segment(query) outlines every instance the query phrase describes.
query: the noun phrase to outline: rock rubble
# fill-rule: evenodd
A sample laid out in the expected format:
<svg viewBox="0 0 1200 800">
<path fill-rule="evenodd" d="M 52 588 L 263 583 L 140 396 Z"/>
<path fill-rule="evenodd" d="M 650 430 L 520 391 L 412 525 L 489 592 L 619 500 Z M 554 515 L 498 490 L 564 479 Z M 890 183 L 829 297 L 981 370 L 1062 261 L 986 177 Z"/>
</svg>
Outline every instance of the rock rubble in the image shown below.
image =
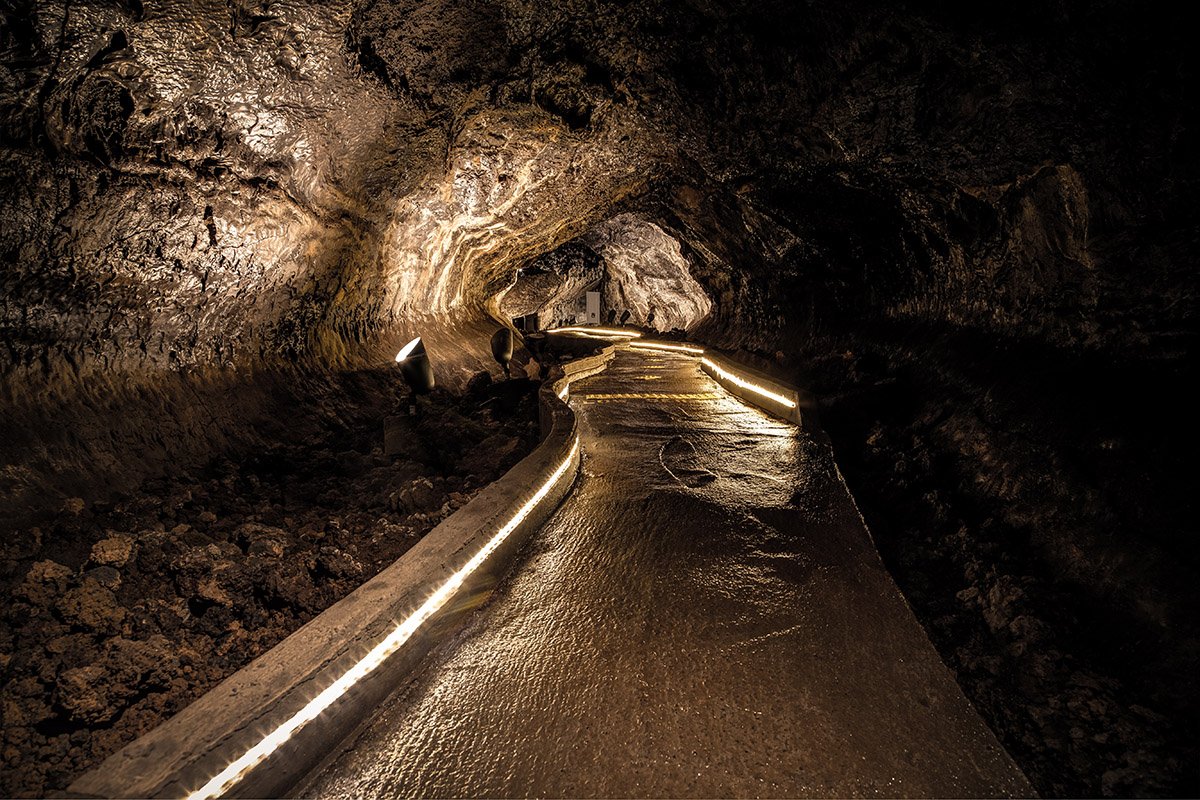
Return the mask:
<svg viewBox="0 0 1200 800">
<path fill-rule="evenodd" d="M 42 796 L 62 789 L 77 775 L 166 718 L 266 650 L 399 557 L 421 537 L 522 457 L 537 441 L 535 384 L 525 381 L 477 382 L 478 390 L 458 400 L 440 393 L 422 404 L 422 417 L 399 420 L 408 430 L 406 453 L 384 456 L 379 418 L 309 445 L 283 445 L 248 462 L 218 461 L 202 474 L 156 481 L 132 498 L 90 505 L 73 499 L 43 528 L 16 531 L 4 547 L 2 565 L 6 600 L 0 620 L 0 666 L 6 675 L 0 695 L 4 739 L 0 751 L 0 796 Z"/>
</svg>

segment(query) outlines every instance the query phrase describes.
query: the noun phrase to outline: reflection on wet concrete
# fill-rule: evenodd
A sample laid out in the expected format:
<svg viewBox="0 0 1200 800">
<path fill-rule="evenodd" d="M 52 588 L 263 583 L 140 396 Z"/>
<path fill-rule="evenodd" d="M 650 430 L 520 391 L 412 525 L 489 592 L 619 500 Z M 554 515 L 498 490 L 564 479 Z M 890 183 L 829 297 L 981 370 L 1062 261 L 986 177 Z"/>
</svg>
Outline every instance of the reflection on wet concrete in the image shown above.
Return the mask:
<svg viewBox="0 0 1200 800">
<path fill-rule="evenodd" d="M 577 490 L 533 541 L 511 575 L 463 632 L 431 655 L 421 673 L 368 723 L 363 733 L 300 793 L 325 797 L 456 796 L 955 796 L 1031 794 L 1028 784 L 962 695 L 884 570 L 825 445 L 723 393 L 686 356 L 625 351 L 607 372 L 572 386 L 572 402 L 581 417 L 586 458 Z"/>
</svg>

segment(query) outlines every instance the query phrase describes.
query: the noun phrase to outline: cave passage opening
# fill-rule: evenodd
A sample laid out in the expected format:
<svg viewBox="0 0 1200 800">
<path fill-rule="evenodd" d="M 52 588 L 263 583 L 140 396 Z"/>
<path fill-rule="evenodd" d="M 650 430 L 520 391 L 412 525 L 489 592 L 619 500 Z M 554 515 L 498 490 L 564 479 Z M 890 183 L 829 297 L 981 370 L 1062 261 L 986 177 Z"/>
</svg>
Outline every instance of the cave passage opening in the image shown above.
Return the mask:
<svg viewBox="0 0 1200 800">
<path fill-rule="evenodd" d="M 708 317 L 714 305 L 704 287 L 692 276 L 692 266 L 677 239 L 657 224 L 636 213 L 625 212 L 592 226 L 583 234 L 518 266 L 511 283 L 492 299 L 504 321 L 527 333 L 567 325 L 586 324 L 627 325 L 683 335 L 698 328 Z"/>
</svg>

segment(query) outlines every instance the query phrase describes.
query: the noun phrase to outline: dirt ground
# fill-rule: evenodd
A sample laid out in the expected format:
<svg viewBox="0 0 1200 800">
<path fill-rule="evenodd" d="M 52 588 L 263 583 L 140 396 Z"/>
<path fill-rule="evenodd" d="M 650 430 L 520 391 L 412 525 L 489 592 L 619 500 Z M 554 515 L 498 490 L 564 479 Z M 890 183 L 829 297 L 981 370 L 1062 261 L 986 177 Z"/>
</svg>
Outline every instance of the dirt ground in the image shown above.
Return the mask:
<svg viewBox="0 0 1200 800">
<path fill-rule="evenodd" d="M 536 384 L 521 379 L 497 383 L 480 374 L 461 399 L 439 392 L 421 401 L 417 417 L 399 419 L 399 453 L 384 454 L 382 411 L 398 411 L 384 402 L 311 442 L 286 444 L 237 462 L 220 458 L 201 473 L 147 483 L 137 495 L 105 504 L 69 500 L 57 517 L 37 527 L 11 531 L 0 548 L 0 576 L 7 599 L 0 617 L 0 711 L 3 715 L 0 796 L 41 796 L 65 788 L 76 776 L 181 709 L 398 558 L 421 537 L 530 451 L 538 441 Z"/>
</svg>

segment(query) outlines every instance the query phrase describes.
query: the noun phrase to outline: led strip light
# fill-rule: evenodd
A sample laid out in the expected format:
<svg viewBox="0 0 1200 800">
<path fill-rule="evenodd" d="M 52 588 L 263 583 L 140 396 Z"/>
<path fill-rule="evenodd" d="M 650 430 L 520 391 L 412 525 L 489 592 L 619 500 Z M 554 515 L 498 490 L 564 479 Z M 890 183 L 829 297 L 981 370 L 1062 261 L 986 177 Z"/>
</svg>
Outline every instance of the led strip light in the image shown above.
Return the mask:
<svg viewBox="0 0 1200 800">
<path fill-rule="evenodd" d="M 590 339 L 607 342 L 613 341 L 614 336 L 610 335 L 599 335 L 588 332 L 578 331 L 570 331 L 569 334 L 575 337 Z M 561 333 L 561 331 L 556 331 L 553 333 Z"/>
<path fill-rule="evenodd" d="M 387 637 L 300 710 L 201 787 L 188 795 L 188 800 L 207 800 L 222 795 L 237 783 L 251 770 L 260 764 L 308 723 L 312 721 L 357 683 L 381 665 L 393 654 L 434 614 L 444 605 L 470 575 L 494 552 L 545 497 L 568 469 L 579 449 L 580 444 L 577 436 L 568 455 L 539 489 L 489 541 L 461 568 L 451 576 L 409 617 L 394 627 Z"/>
<path fill-rule="evenodd" d="M 598 402 L 635 399 L 666 400 L 714 400 L 726 396 L 725 394 L 710 392 L 686 393 L 663 393 L 592 393 L 575 396 L 590 402 Z"/>
<path fill-rule="evenodd" d="M 608 336 L 636 338 L 642 336 L 642 332 L 616 329 L 601 328 L 597 327 L 573 326 L 550 329 L 547 333 L 568 333 L 599 334 Z"/>
<path fill-rule="evenodd" d="M 748 381 L 720 367 L 710 359 L 706 357 L 701 359 L 702 363 L 712 369 L 723 378 L 738 386 L 770 399 L 789 408 L 797 408 L 797 403 L 790 398 L 771 391 L 759 385 Z"/>
<path fill-rule="evenodd" d="M 705 350 L 699 347 L 656 342 L 631 342 L 629 347 L 637 349 L 643 349 L 673 351 L 684 352 L 694 354 L 703 354 Z"/>
</svg>

